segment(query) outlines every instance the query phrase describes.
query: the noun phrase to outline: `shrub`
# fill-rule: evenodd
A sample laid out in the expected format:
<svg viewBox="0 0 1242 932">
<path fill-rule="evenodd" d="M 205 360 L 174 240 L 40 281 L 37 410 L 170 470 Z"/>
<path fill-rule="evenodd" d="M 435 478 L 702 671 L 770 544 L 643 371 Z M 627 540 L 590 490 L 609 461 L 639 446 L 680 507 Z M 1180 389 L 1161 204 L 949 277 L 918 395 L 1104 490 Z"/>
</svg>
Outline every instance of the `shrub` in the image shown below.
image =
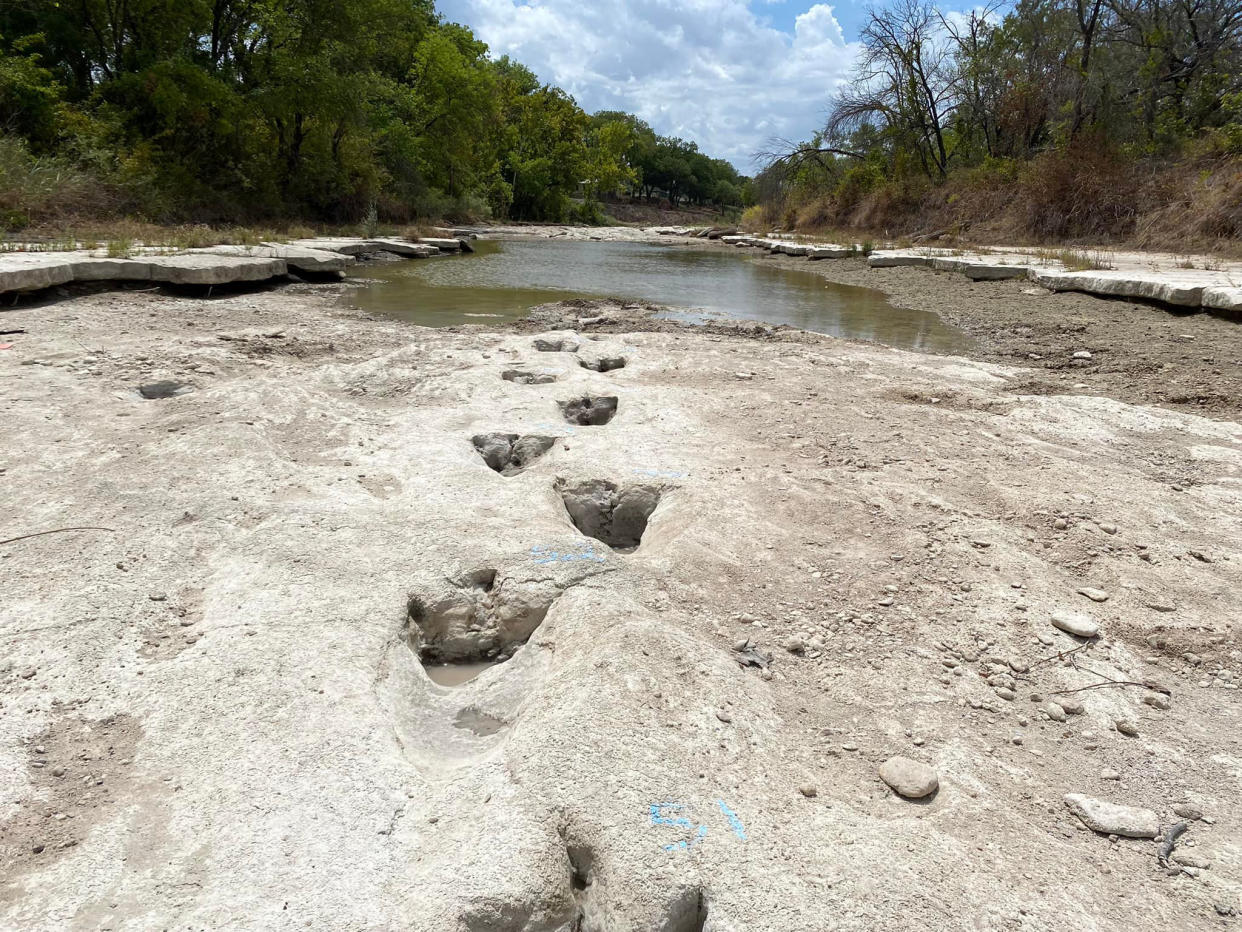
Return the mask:
<svg viewBox="0 0 1242 932">
<path fill-rule="evenodd" d="M 79 215 L 97 215 L 109 212 L 114 202 L 109 189 L 62 158 L 51 156 L 33 157 L 23 140 L 11 135 L 0 133 L 0 219 L 6 231 L 13 232 L 35 225 L 49 218 Z"/>
<path fill-rule="evenodd" d="M 1138 185 L 1132 163 L 1125 160 L 1102 139 L 1082 137 L 1064 148 L 1044 153 L 1031 162 L 1022 173 L 1015 195 L 1014 205 L 1029 235 L 1046 239 L 1127 235 L 1133 230 L 1137 214 Z"/>
</svg>

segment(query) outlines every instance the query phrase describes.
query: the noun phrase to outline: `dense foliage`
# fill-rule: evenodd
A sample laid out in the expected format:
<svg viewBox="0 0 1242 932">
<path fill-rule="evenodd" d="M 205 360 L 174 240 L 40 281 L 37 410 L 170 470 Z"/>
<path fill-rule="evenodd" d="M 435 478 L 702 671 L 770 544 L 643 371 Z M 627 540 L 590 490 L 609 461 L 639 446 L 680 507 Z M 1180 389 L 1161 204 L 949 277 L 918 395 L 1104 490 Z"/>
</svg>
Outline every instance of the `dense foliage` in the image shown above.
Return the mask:
<svg viewBox="0 0 1242 932">
<path fill-rule="evenodd" d="M 960 15 L 943 13 L 926 0 L 895 0 L 889 6 L 873 8 L 861 35 L 862 53 L 851 83 L 833 101 L 823 130 L 809 142 L 777 145 L 759 184 L 769 207 L 799 208 L 814 203 L 823 220 L 884 219 L 900 212 L 893 208 L 935 202 L 929 191 L 947 187 L 967 197 L 970 187 L 1007 190 L 1027 206 L 1026 226 L 1041 235 L 1123 231 L 1134 221 L 1141 178 L 1180 158 L 1228 160 L 1242 153 L 1242 3 L 1237 0 L 1019 0 L 1003 16 L 989 10 Z M 1242 234 L 1227 218 L 1220 235 Z"/>
<path fill-rule="evenodd" d="M 743 180 L 726 163 L 711 161 L 680 140 L 659 139 L 645 124 L 625 114 L 586 115 L 561 89 L 541 84 L 528 68 L 504 58 L 494 61 L 469 29 L 440 20 L 431 0 L 6 0 L 0 7 L 0 225 L 19 227 L 43 211 L 132 211 L 156 220 L 240 221 L 284 217 L 336 221 L 494 215 L 519 219 L 599 218 L 599 202 L 624 189 L 704 204 L 741 205 Z"/>
</svg>

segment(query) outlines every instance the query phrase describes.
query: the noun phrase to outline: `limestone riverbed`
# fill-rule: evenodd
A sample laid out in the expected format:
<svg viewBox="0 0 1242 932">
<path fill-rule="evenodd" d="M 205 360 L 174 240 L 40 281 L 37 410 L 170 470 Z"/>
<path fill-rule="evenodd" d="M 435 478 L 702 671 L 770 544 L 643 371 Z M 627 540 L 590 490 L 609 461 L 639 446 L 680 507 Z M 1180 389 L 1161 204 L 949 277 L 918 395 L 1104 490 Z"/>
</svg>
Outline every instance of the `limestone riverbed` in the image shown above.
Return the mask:
<svg viewBox="0 0 1242 932">
<path fill-rule="evenodd" d="M 1242 427 L 1081 391 L 1030 395 L 1024 367 L 905 352 L 757 325 L 682 328 L 643 309 L 604 303 L 553 305 L 514 327 L 424 329 L 342 308 L 339 284 L 198 298 L 156 292 L 91 294 L 4 312 L 5 328 L 26 332 L 0 359 L 0 471 L 8 505 L 1 526 L 0 925 L 11 928 L 553 930 L 1062 929 L 1069 913 L 1082 929 L 1214 929 L 1242 904 L 1239 592 L 1242 548 Z M 439 685 L 423 665 L 491 663 L 460 686 Z M 1063 630 L 1069 615 L 1097 626 L 1087 640 Z M 1162 839 L 1183 823 L 1173 856 L 1160 861 Z M 137 388 L 162 382 L 178 391 L 146 399 Z"/>
</svg>

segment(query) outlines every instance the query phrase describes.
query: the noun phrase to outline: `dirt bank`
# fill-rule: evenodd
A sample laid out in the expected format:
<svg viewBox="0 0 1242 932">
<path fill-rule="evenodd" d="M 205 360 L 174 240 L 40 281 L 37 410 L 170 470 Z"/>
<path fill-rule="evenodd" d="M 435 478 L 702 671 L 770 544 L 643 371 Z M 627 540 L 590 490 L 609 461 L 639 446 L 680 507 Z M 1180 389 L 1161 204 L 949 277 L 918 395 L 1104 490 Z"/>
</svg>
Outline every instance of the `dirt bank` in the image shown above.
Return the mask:
<svg viewBox="0 0 1242 932">
<path fill-rule="evenodd" d="M 914 268 L 870 269 L 863 258 L 812 262 L 794 257 L 760 255 L 740 250 L 743 260 L 771 263 L 820 275 L 833 282 L 883 289 L 898 306 L 934 311 L 979 341 L 972 358 L 1023 367 L 1028 373 L 1013 386 L 1015 391 L 1036 394 L 1089 392 L 1135 403 L 1153 404 L 1236 421 L 1242 412 L 1242 322 L 1223 316 L 1181 311 L 1155 305 L 1069 293 L 1052 293 L 1022 281 L 973 282 L 961 275 Z M 1091 352 L 1091 359 L 1074 358 L 1080 352 Z"/>
<path fill-rule="evenodd" d="M 907 353 L 799 334 L 648 330 L 642 311 L 582 304 L 544 312 L 557 325 L 604 317 L 572 333 L 420 329 L 347 311 L 327 284 L 201 300 L 150 293 L 104 293 L 2 313 L 3 328 L 27 331 L 0 359 L 0 469 L 7 500 L 0 548 L 0 927 L 41 929 L 403 929 L 460 932 L 820 932 L 825 929 L 1064 930 L 1219 929 L 1242 904 L 1242 656 L 1236 595 L 1242 585 L 1242 427 L 1089 395 L 1028 394 L 1023 385 L 1058 373 Z M 1062 798 L 1076 793 L 1139 809 L 1105 831 L 1189 828 L 1165 868 L 1158 841 L 1092 832 Z M 940 788 L 921 802 L 896 796 L 879 771 L 895 755 L 932 767 Z M 433 684 L 420 663 L 512 656 L 456 690 Z M 1097 624 L 1100 636 L 1084 641 L 1058 629 L 1059 625 Z M 925 774 L 884 771 L 905 792 Z"/>
</svg>

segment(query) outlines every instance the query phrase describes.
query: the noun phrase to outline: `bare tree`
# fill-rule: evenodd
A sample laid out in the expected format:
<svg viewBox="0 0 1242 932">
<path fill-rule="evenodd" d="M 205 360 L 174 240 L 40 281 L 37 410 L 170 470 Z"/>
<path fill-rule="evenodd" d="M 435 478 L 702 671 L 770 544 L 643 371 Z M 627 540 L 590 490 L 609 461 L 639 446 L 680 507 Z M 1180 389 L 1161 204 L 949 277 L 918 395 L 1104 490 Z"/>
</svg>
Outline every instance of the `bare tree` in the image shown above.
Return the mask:
<svg viewBox="0 0 1242 932">
<path fill-rule="evenodd" d="M 852 84 L 837 97 L 825 128 L 829 134 L 843 134 L 862 123 L 874 121 L 912 143 L 929 178 L 945 175 L 952 155 L 945 138 L 945 128 L 956 102 L 950 46 L 943 31 L 941 17 L 927 0 L 899 0 L 892 7 L 880 9 L 872 7 L 860 36 L 863 48 Z"/>
</svg>

